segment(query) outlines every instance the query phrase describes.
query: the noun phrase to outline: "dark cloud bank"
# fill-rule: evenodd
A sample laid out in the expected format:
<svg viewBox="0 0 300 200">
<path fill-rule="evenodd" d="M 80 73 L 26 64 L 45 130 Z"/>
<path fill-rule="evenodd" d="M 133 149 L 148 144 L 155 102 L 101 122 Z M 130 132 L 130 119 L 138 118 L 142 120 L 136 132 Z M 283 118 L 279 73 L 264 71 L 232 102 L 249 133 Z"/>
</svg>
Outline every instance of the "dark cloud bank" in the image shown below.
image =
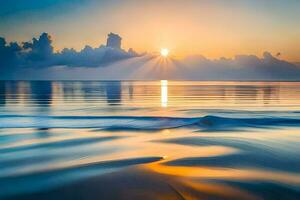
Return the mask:
<svg viewBox="0 0 300 200">
<path fill-rule="evenodd" d="M 126 51 L 121 48 L 121 38 L 116 34 L 110 33 L 106 45 L 101 45 L 97 48 L 86 46 L 80 51 L 66 48 L 59 52 L 54 52 L 53 49 L 51 36 L 46 33 L 42 33 L 39 38 L 33 38 L 32 41 L 19 44 L 15 42 L 7 43 L 4 38 L 0 38 L 0 79 L 65 79 L 150 79 L 174 79 L 197 80 L 300 80 L 300 69 L 299 65 L 287 62 L 271 55 L 270 53 L 265 52 L 262 58 L 252 55 L 238 55 L 231 59 L 223 58 L 212 60 L 206 58 L 202 56 L 190 56 L 184 59 L 180 60 L 169 59 L 172 64 L 171 68 L 176 68 L 176 72 L 172 69 L 165 75 L 156 71 L 146 70 L 147 74 L 140 75 L 137 71 L 142 67 L 151 69 L 149 61 L 159 58 L 158 56 L 147 54 L 138 54 L 131 49 Z"/>
<path fill-rule="evenodd" d="M 132 49 L 126 51 L 120 48 L 120 46 L 101 45 L 97 48 L 93 48 L 87 45 L 79 52 L 73 49 L 64 48 L 61 52 L 54 52 L 52 44 L 52 40 L 50 35 L 46 33 L 42 33 L 38 38 L 34 38 L 29 42 L 24 42 L 21 44 L 14 42 L 7 44 L 4 38 L 0 38 L 0 79 L 8 79 L 16 77 L 20 78 L 22 74 L 19 73 L 27 69 L 32 70 L 32 69 L 37 70 L 57 66 L 80 67 L 96 67 L 103 66 L 116 61 L 133 57 L 138 56 Z M 119 36 L 111 33 L 112 39 Z"/>
</svg>

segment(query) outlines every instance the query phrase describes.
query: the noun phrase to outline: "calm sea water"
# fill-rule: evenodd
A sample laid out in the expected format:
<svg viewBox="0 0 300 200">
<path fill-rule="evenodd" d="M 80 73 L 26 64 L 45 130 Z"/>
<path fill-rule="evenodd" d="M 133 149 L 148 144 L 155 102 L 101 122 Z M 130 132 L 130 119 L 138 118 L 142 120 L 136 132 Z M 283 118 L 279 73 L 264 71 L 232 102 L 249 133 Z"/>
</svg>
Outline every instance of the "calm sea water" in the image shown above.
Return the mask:
<svg viewBox="0 0 300 200">
<path fill-rule="evenodd" d="M 300 199 L 300 82 L 230 82 L 150 81 L 146 82 L 132 81 L 125 82 L 76 81 L 56 82 L 38 81 L 34 82 L 18 81 L 1 81 L 0 89 L 0 199 L 151 199 Z"/>
</svg>

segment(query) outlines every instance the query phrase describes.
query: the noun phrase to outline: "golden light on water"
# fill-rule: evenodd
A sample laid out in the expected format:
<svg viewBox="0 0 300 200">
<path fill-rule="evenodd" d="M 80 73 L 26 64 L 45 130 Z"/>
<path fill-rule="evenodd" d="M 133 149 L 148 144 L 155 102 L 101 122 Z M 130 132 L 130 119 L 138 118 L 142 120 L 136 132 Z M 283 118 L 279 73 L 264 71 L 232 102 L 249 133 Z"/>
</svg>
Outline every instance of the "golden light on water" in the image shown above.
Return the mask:
<svg viewBox="0 0 300 200">
<path fill-rule="evenodd" d="M 161 56 L 166 57 L 169 55 L 169 49 L 165 48 L 162 48 L 160 52 Z"/>
<path fill-rule="evenodd" d="M 168 103 L 168 81 L 166 80 L 161 80 L 161 106 L 163 107 L 167 107 Z"/>
</svg>

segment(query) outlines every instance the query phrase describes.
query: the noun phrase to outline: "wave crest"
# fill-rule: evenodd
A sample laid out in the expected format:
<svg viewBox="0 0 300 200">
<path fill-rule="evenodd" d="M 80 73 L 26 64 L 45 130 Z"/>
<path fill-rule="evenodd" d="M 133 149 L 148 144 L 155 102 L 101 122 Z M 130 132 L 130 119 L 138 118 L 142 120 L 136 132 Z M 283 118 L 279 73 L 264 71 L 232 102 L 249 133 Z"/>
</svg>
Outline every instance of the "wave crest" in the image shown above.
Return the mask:
<svg viewBox="0 0 300 200">
<path fill-rule="evenodd" d="M 26 115 L 0 115 L 0 128 L 78 128 L 97 128 L 107 130 L 139 130 L 150 131 L 166 129 L 171 129 L 185 127 L 198 128 L 204 130 L 223 130 L 247 127 L 258 128 L 263 128 L 281 126 L 300 126 L 300 118 L 276 117 L 263 117 L 241 118 L 237 118 L 223 117 L 211 115 L 200 117 L 187 118 L 179 117 L 169 117 L 125 116 L 48 116 Z"/>
</svg>

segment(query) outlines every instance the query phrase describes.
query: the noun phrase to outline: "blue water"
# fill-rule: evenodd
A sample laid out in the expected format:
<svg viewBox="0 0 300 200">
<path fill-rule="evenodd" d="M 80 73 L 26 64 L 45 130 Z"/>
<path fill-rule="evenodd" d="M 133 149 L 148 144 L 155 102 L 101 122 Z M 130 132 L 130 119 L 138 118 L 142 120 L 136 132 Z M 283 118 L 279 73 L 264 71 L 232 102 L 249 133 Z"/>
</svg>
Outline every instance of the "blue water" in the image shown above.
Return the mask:
<svg viewBox="0 0 300 200">
<path fill-rule="evenodd" d="M 75 192 L 79 192 L 82 199 L 92 199 L 96 196 L 111 199 L 128 199 L 137 198 L 137 194 L 144 193 L 143 199 L 164 198 L 164 194 L 173 195 L 180 194 L 181 198 L 235 199 L 300 199 L 300 82 L 216 82 L 166 81 L 111 81 L 59 81 L 0 81 L 0 199 L 74 199 Z M 158 184 L 172 185 L 172 190 L 160 191 Z M 132 181 L 121 186 L 115 191 L 117 183 L 124 179 Z M 94 189 L 94 185 L 102 185 L 109 190 Z M 156 181 L 157 184 L 142 185 L 139 181 L 144 183 Z M 228 192 L 219 192 L 224 186 Z M 85 184 L 89 185 L 88 189 L 82 189 Z M 118 194 L 121 189 L 128 192 Z M 94 179 L 101 181 L 93 184 Z M 150 178 L 143 175 L 152 174 Z M 110 188 L 115 192 L 109 193 Z M 90 193 L 96 195 L 91 198 Z M 152 180 L 156 176 L 160 178 Z M 208 186 L 212 189 L 206 190 Z"/>
</svg>

